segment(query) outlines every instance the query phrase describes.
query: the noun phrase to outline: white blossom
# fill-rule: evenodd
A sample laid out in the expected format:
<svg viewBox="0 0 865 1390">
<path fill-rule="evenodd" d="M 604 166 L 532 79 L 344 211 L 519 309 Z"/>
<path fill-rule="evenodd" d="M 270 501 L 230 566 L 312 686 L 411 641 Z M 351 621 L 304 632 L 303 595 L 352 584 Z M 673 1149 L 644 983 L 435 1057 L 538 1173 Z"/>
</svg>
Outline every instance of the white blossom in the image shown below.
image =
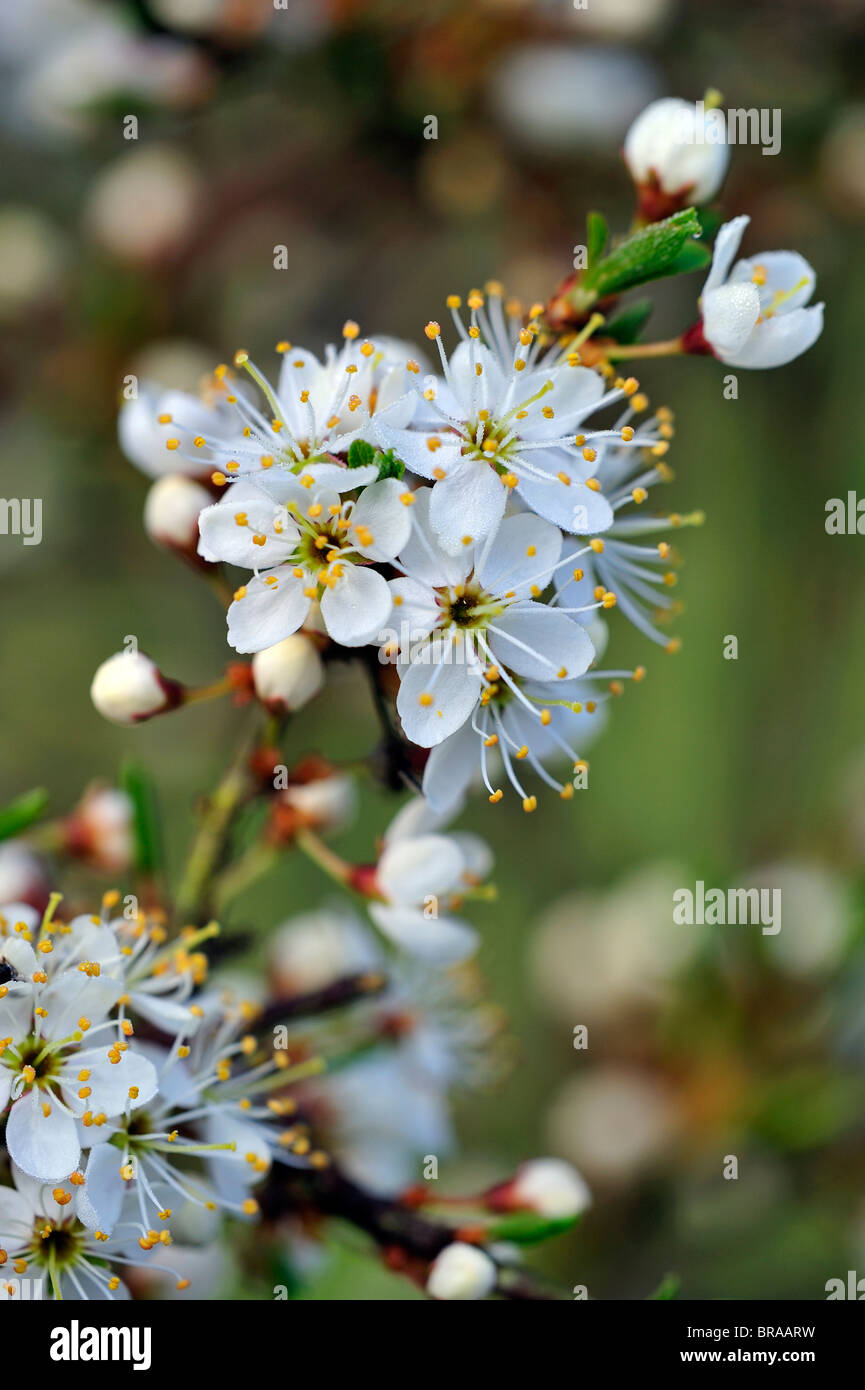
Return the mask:
<svg viewBox="0 0 865 1390">
<path fill-rule="evenodd" d="M 420 489 L 412 510 L 413 534 L 396 561 L 404 577 L 392 581 L 394 636 L 380 635 L 386 655 L 399 657 L 402 674 L 396 705 L 407 737 L 421 746 L 436 747 L 468 723 L 478 737 L 496 743 L 503 734 L 494 697 L 503 688 L 540 727 L 552 724 L 550 710 L 521 689 L 525 681 L 556 687 L 556 698 L 566 699 L 566 687 L 586 672 L 596 654 L 584 627 L 567 614 L 538 601 L 561 561 L 562 535 L 558 528 L 526 511 L 506 517 L 483 545 L 466 547 L 457 555 L 449 555 L 430 523 L 434 490 Z M 505 729 L 502 750 L 506 757 L 521 750 Z M 604 596 L 586 606 L 593 612 L 610 602 Z"/>
<path fill-rule="evenodd" d="M 809 349 L 821 334 L 823 325 L 823 303 L 806 308 L 816 285 L 816 274 L 806 260 L 796 251 L 767 252 L 732 263 L 750 218 L 743 215 L 722 226 L 715 241 L 712 265 L 701 295 L 702 333 L 715 355 L 730 366 L 757 369 L 783 366 Z"/>
<path fill-rule="evenodd" d="M 478 937 L 474 929 L 453 913 L 466 894 L 479 888 L 492 869 L 493 856 L 487 844 L 480 837 L 464 832 L 439 833 L 427 832 L 403 811 L 390 826 L 375 872 L 374 885 L 378 900 L 369 904 L 370 916 L 386 937 L 408 953 L 433 964 L 449 965 L 467 958 L 477 949 Z"/>
<path fill-rule="evenodd" d="M 423 394 L 427 404 L 407 429 L 387 414 L 373 422 L 376 437 L 415 473 L 435 484 L 430 505 L 430 523 L 443 549 L 454 556 L 490 535 L 504 515 L 509 496 L 514 493 L 534 512 L 566 530 L 582 535 L 605 531 L 613 519 L 592 471 L 597 445 L 610 431 L 584 429 L 586 419 L 626 395 L 624 382 L 606 391 L 601 375 L 579 364 L 579 354 L 566 347 L 550 346 L 533 319 L 526 328 L 514 305 L 503 307 L 500 286 L 490 286 L 488 306 L 478 290 L 469 294 L 470 322 L 468 330 L 458 315 L 459 296 L 448 299 L 462 341 L 448 359 L 438 323 L 428 323 L 426 333 L 439 347 L 444 378 L 431 378 Z"/>
<path fill-rule="evenodd" d="M 357 498 L 342 498 L 339 494 L 355 490 L 360 482 L 357 470 L 328 465 L 327 482 L 317 482 L 310 471 L 297 478 L 284 472 L 268 481 L 268 491 L 251 483 L 237 483 L 219 503 L 206 509 L 200 517 L 200 552 L 206 559 L 221 560 L 253 570 L 252 577 L 236 591 L 228 615 L 228 640 L 240 652 L 258 652 L 283 640 L 303 626 L 314 602 L 320 603 L 321 618 L 330 637 L 342 646 L 360 646 L 372 641 L 390 615 L 391 595 L 384 577 L 371 564 L 392 560 L 406 542 L 411 526 L 406 500 L 413 496 L 397 478 L 387 478 L 364 487 Z"/>
</svg>

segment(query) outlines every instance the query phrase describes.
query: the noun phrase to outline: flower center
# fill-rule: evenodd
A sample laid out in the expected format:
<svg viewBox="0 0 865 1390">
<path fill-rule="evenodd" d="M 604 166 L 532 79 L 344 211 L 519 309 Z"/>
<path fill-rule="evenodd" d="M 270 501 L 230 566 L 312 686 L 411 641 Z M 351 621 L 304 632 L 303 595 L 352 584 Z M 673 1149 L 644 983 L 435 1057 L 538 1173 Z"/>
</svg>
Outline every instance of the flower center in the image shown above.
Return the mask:
<svg viewBox="0 0 865 1390">
<path fill-rule="evenodd" d="M 495 617 L 503 612 L 507 605 L 485 592 L 474 578 L 470 577 L 466 583 L 437 591 L 437 600 L 442 613 L 441 626 L 454 626 L 461 630 L 477 630 L 486 628 Z"/>
</svg>

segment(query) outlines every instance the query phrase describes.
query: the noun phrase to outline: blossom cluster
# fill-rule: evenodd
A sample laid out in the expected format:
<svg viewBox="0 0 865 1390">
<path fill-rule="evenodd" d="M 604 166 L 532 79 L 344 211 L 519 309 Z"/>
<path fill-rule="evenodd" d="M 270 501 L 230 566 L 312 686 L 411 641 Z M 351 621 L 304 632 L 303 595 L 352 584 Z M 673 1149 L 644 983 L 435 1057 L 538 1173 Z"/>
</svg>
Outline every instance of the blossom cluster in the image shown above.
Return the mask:
<svg viewBox="0 0 865 1390">
<path fill-rule="evenodd" d="M 369 1234 L 390 1199 L 380 1241 L 392 1253 L 404 1233 L 399 1266 L 435 1299 L 502 1297 L 515 1287 L 507 1224 L 518 1213 L 519 1239 L 541 1238 L 577 1218 L 590 1201 L 580 1175 L 555 1158 L 523 1163 L 512 1180 L 451 1204 L 470 1208 L 471 1219 L 438 1228 L 415 1214 L 433 1201 L 417 1181 L 419 1156 L 445 1157 L 452 1148 L 451 1092 L 495 1072 L 500 1020 L 475 993 L 471 961 L 481 941 L 468 909 L 493 897 L 491 848 L 477 834 L 453 827 L 479 786 L 494 806 L 510 791 L 530 814 L 544 789 L 567 801 L 588 783 L 584 751 L 605 723 L 610 702 L 647 672 L 605 660 L 618 612 L 654 647 L 674 653 L 679 531 L 702 523 L 702 512 L 666 509 L 658 495 L 672 480 L 673 411 L 653 403 L 624 362 L 700 353 L 737 368 L 778 367 L 812 346 L 823 326 L 810 265 L 794 251 L 735 260 L 748 218 L 721 225 L 710 257 L 694 206 L 715 196 L 726 168 L 726 149 L 684 138 L 700 111 L 675 101 L 656 103 L 634 123 L 623 152 L 638 192 L 635 227 L 611 247 L 605 219 L 590 215 L 585 262 L 545 303 L 521 304 L 495 282 L 447 299 L 448 321 L 426 323 L 424 349 L 388 336 L 365 335 L 351 318 L 321 356 L 288 341 L 277 343 L 278 372 L 266 374 L 243 349 L 206 378 L 198 395 L 140 382 L 120 409 L 119 440 L 128 458 L 152 480 L 143 522 L 154 542 L 180 557 L 225 600 L 231 661 L 213 685 L 195 689 L 168 675 L 134 642 L 97 668 L 90 697 L 104 717 L 127 726 L 217 695 L 254 707 L 256 725 L 209 801 L 179 890 L 158 915 L 132 911 L 58 919 L 58 900 L 6 907 L 0 920 L 0 1112 L 4 1112 L 10 1181 L 0 1188 L 0 1263 L 44 1271 L 56 1296 L 123 1296 L 122 1270 L 170 1268 L 171 1221 L 207 1244 L 222 1217 L 254 1218 L 259 1184 L 280 1216 L 367 1213 Z M 327 908 L 292 920 L 273 937 L 269 986 L 277 1004 L 245 1003 L 208 985 L 203 943 L 213 933 L 211 903 L 230 901 L 288 850 L 302 852 L 367 912 Z M 326 841 L 355 811 L 354 770 L 308 751 L 283 763 L 293 715 L 321 695 L 336 657 L 369 676 L 385 741 L 367 767 L 390 787 L 413 790 L 364 863 L 348 862 Z M 133 782 L 131 808 L 94 791 L 57 834 L 69 851 L 126 868 L 133 856 L 113 842 L 142 836 L 148 813 Z M 708 271 L 693 324 L 669 342 L 643 342 L 644 310 L 618 304 L 627 289 L 701 266 Z M 278 1045 L 263 1045 L 250 1029 L 284 1010 L 288 1020 Z M 29 883 L 25 844 L 16 873 Z"/>
<path fill-rule="evenodd" d="M 397 339 L 363 335 L 353 319 L 321 357 L 286 340 L 278 343 L 279 371 L 271 380 L 243 349 L 217 368 L 198 397 L 148 384 L 121 408 L 120 442 L 130 460 L 157 480 L 147 502 L 146 525 L 155 539 L 207 568 L 229 566 L 243 572 L 227 611 L 227 639 L 238 654 L 251 655 L 255 694 L 290 711 L 314 697 L 323 685 L 321 650 L 375 648 L 380 663 L 394 667 L 400 729 L 422 772 L 422 792 L 441 815 L 480 782 L 494 804 L 509 786 L 530 813 L 543 785 L 568 799 L 586 772 L 583 752 L 602 722 L 603 706 L 645 670 L 602 667 L 610 611 L 616 608 L 651 641 L 672 652 L 679 644 L 667 629 L 679 606 L 671 596 L 679 555 L 669 533 L 703 520 L 700 511 L 681 514 L 657 505 L 657 488 L 671 481 L 672 410 L 651 405 L 637 378 L 618 372 L 619 360 L 676 353 L 709 353 L 731 367 L 781 366 L 811 346 L 821 332 L 823 305 L 809 306 L 815 274 L 798 252 L 773 252 L 734 261 L 749 218 L 740 215 L 720 228 L 694 325 L 669 344 L 633 344 L 592 307 L 616 301 L 615 286 L 634 284 L 633 261 L 646 266 L 663 242 L 629 242 L 569 280 L 548 304 L 522 305 L 495 282 L 447 300 L 449 325 L 426 323 L 427 354 Z M 667 215 L 668 250 L 642 278 L 671 272 L 687 202 L 713 198 L 727 169 L 727 146 L 698 140 L 696 126 L 712 114 L 675 98 L 654 103 L 633 123 L 624 151 L 645 223 Z M 141 657 L 136 664 L 110 659 L 94 679 L 93 700 L 108 717 L 130 723 L 183 702 L 183 690 Z"/>
</svg>

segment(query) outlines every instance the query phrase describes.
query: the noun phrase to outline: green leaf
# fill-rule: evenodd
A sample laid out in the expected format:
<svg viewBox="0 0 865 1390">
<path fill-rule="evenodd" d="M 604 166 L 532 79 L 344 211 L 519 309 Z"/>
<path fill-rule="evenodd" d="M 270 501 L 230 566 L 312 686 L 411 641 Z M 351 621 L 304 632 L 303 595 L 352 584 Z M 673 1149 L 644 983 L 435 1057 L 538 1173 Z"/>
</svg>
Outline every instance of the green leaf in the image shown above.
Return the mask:
<svg viewBox="0 0 865 1390">
<path fill-rule="evenodd" d="M 25 793 L 0 810 L 0 841 L 20 834 L 42 816 L 49 800 L 47 790 L 38 788 Z"/>
<path fill-rule="evenodd" d="M 666 276 L 682 274 L 705 269 L 712 263 L 712 252 L 708 245 L 690 239 L 684 245 L 676 258 L 664 273 Z"/>
<path fill-rule="evenodd" d="M 373 462 L 377 463 L 379 469 L 378 480 L 393 478 L 402 479 L 406 467 L 403 462 L 395 456 L 391 449 L 386 452 L 376 451 Z"/>
<path fill-rule="evenodd" d="M 596 297 L 617 293 L 672 273 L 678 273 L 673 267 L 687 241 L 701 233 L 699 220 L 694 209 L 690 207 L 661 222 L 645 227 L 617 247 L 586 274 L 582 287 L 594 292 Z"/>
<path fill-rule="evenodd" d="M 162 863 L 162 848 L 155 791 L 152 781 L 146 771 L 139 763 L 129 760 L 122 765 L 120 778 L 121 786 L 133 803 L 133 830 L 135 842 L 135 866 L 139 873 L 149 875 L 155 873 Z"/>
<path fill-rule="evenodd" d="M 641 299 L 626 307 L 610 321 L 604 324 L 604 336 L 612 338 L 620 344 L 632 344 L 638 340 L 653 310 L 652 300 Z"/>
<path fill-rule="evenodd" d="M 522 1211 L 510 1214 L 493 1223 L 489 1230 L 489 1239 L 509 1241 L 519 1244 L 529 1244 L 541 1241 L 563 1233 L 573 1228 L 579 1218 L 575 1217 L 554 1218 L 546 1217 L 534 1212 Z"/>
<path fill-rule="evenodd" d="M 365 441 L 358 439 L 352 442 L 348 451 L 347 462 L 349 468 L 356 468 L 371 465 L 375 460 L 376 450 L 373 445 Z"/>
<path fill-rule="evenodd" d="M 587 215 L 587 248 L 588 268 L 591 269 L 603 254 L 607 243 L 609 234 L 607 221 L 601 213 L 593 211 Z"/>
<path fill-rule="evenodd" d="M 681 1289 L 681 1279 L 676 1273 L 667 1273 L 653 1293 L 648 1296 L 650 1301 L 669 1301 L 677 1298 Z"/>
<path fill-rule="evenodd" d="M 702 232 L 702 240 L 707 243 L 711 243 L 714 239 L 724 220 L 723 214 L 718 205 L 698 208 L 698 215 Z"/>
</svg>

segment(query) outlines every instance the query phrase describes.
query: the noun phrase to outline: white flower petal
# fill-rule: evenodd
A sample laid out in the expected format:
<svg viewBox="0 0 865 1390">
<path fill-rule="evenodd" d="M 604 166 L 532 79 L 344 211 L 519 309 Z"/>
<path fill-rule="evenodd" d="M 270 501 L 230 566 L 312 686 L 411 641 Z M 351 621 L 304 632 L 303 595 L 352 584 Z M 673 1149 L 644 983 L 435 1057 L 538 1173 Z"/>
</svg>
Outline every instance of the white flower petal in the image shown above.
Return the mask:
<svg viewBox="0 0 865 1390">
<path fill-rule="evenodd" d="M 401 649 L 406 650 L 409 645 L 427 636 L 438 623 L 441 617 L 441 611 L 432 588 L 412 578 L 400 578 L 389 583 L 393 604 L 390 623 Z"/>
<path fill-rule="evenodd" d="M 515 400 L 531 402 L 526 406 L 527 416 L 518 422 L 520 438 L 530 440 L 556 439 L 573 432 L 586 416 L 594 410 L 604 393 L 604 383 L 602 377 L 590 368 L 564 365 L 546 370 L 540 369 L 522 376 L 516 389 Z"/>
<path fill-rule="evenodd" d="M 458 919 L 447 917 L 425 918 L 421 912 L 373 903 L 369 907 L 370 915 L 383 934 L 403 950 L 432 965 L 447 966 L 463 962 L 476 952 L 480 940 L 474 929 Z"/>
<path fill-rule="evenodd" d="M 42 1020 L 42 1033 L 48 1040 L 65 1038 L 79 1028 L 79 1019 L 86 1018 L 91 1026 L 103 1021 L 123 990 L 122 981 L 107 974 L 91 976 L 72 968 L 55 975 L 43 989 L 39 1002 L 47 1014 Z"/>
<path fill-rule="evenodd" d="M 479 699 L 482 686 L 480 666 L 472 661 L 466 644 L 453 644 L 449 638 L 440 639 L 433 637 L 425 650 L 430 662 L 420 660 L 413 662 L 402 678 L 397 698 L 397 708 L 406 736 L 413 742 L 424 747 L 434 747 L 454 732 L 469 718 Z M 450 648 L 454 659 L 449 665 L 444 659 Z"/>
<path fill-rule="evenodd" d="M 408 541 L 412 525 L 409 506 L 400 500 L 409 491 L 403 482 L 391 477 L 364 488 L 351 516 L 353 542 L 367 558 L 378 561 L 391 561 L 402 549 Z M 361 538 L 361 530 L 369 531 L 373 539 L 366 544 Z"/>
<path fill-rule="evenodd" d="M 0 1036 L 21 1040 L 28 1036 L 32 1030 L 34 998 L 35 990 L 32 984 L 22 982 L 9 984 L 7 993 L 0 1001 Z"/>
<path fill-rule="evenodd" d="M 299 476 L 312 476 L 317 486 L 329 488 L 340 494 L 375 483 L 378 477 L 378 465 L 364 465 L 350 469 L 343 465 L 324 463 L 315 463 L 307 466 Z M 338 440 L 332 440 L 335 447 Z"/>
<path fill-rule="evenodd" d="M 725 282 L 738 250 L 741 240 L 750 221 L 749 217 L 744 215 L 733 219 L 719 228 L 713 251 L 713 261 L 702 291 L 704 296 Z"/>
<path fill-rule="evenodd" d="M 506 389 L 506 380 L 496 356 L 485 346 L 475 341 L 462 340 L 450 357 L 450 380 L 452 389 L 462 408 L 462 419 L 475 419 L 480 409 L 488 409 L 491 416 L 498 415 L 498 404 L 503 400 Z"/>
<path fill-rule="evenodd" d="M 490 643 L 496 662 L 520 675 L 542 680 L 575 678 L 587 670 L 595 655 L 593 646 L 584 628 L 564 614 L 540 604 L 525 601 L 513 607 L 496 620 L 491 630 Z"/>
<path fill-rule="evenodd" d="M 377 571 L 346 563 L 343 577 L 332 587 L 327 588 L 321 599 L 321 613 L 330 636 L 341 645 L 351 647 L 360 646 L 373 641 L 387 624 L 392 612 L 392 596 L 386 580 Z"/>
<path fill-rule="evenodd" d="M 494 470 L 488 463 L 477 460 L 465 460 L 459 467 L 433 487 L 429 513 L 430 523 L 443 549 L 454 556 L 473 543 L 480 542 L 494 530 L 504 514 L 507 498 L 507 490 Z"/>
<path fill-rule="evenodd" d="M 187 1037 L 192 1036 L 197 1030 L 201 1021 L 199 1015 L 193 1013 L 188 1005 L 141 991 L 132 991 L 130 995 L 130 1004 L 134 1011 L 143 1019 L 151 1023 L 161 1031 L 170 1036 L 183 1035 Z"/>
<path fill-rule="evenodd" d="M 440 469 L 447 473 L 459 464 L 461 456 L 461 442 L 456 435 L 438 430 L 400 429 L 394 427 L 387 421 L 373 419 L 373 429 L 382 448 L 393 452 L 406 466 L 410 471 L 424 478 L 431 479 L 436 476 L 434 470 Z"/>
<path fill-rule="evenodd" d="M 24 1173 L 46 1183 L 63 1181 L 77 1167 L 80 1149 L 75 1121 L 57 1102 L 33 1088 L 18 1099 L 11 1107 L 6 1123 L 6 1144 L 11 1158 Z"/>
<path fill-rule="evenodd" d="M 24 1194 L 12 1187 L 2 1186 L 0 1190 L 0 1244 L 10 1256 L 16 1254 L 19 1249 L 28 1246 L 32 1237 L 34 1217 L 36 1213 L 33 1206 Z"/>
<path fill-rule="evenodd" d="M 406 906 L 423 904 L 425 899 L 449 893 L 460 883 L 465 865 L 463 855 L 451 836 L 427 834 L 393 841 L 386 846 L 378 862 L 376 878 L 383 895 L 393 904 Z"/>
<path fill-rule="evenodd" d="M 422 786 L 423 793 L 433 810 L 446 820 L 450 819 L 450 812 L 456 810 L 474 779 L 480 777 L 478 745 L 480 741 L 467 721 L 457 731 L 431 750 L 424 771 Z"/>
<path fill-rule="evenodd" d="M 494 863 L 494 854 L 488 843 L 479 836 L 470 832 L 456 831 L 451 833 L 450 838 L 457 846 L 463 858 L 462 883 L 483 882 L 491 873 Z"/>
<path fill-rule="evenodd" d="M 528 593 L 532 585 L 543 591 L 560 556 L 563 542 L 561 532 L 556 526 L 527 512 L 505 517 L 491 542 L 484 547 L 476 569 L 483 587 L 492 594 L 517 593 Z"/>
<path fill-rule="evenodd" d="M 137 1109 L 152 1099 L 159 1087 L 156 1070 L 152 1062 L 140 1052 L 131 1048 L 119 1054 L 120 1059 L 117 1063 L 109 1060 L 106 1047 L 81 1050 L 62 1064 L 59 1075 L 65 1102 L 75 1115 L 81 1115 L 88 1110 L 103 1111 L 109 1116 L 123 1113 L 126 1108 Z M 87 1082 L 91 1094 L 84 1098 L 78 1096 L 82 1086 L 78 1076 L 81 1069 L 91 1072 Z M 130 1095 L 130 1089 L 138 1092 L 133 1099 Z"/>
<path fill-rule="evenodd" d="M 275 585 L 266 582 L 270 576 L 258 575 L 247 582 L 243 596 L 234 600 L 228 611 L 228 642 L 240 653 L 256 652 L 274 645 L 297 630 L 303 623 L 310 606 L 310 599 L 304 592 L 306 580 L 295 576 L 289 566 L 282 566 L 271 576 L 276 579 Z"/>
<path fill-rule="evenodd" d="M 822 303 L 812 307 L 796 309 L 789 313 L 777 315 L 758 324 L 750 338 L 739 351 L 724 359 L 732 365 L 752 369 L 771 368 L 785 365 L 809 349 L 816 341 L 822 332 L 824 307 Z"/>
<path fill-rule="evenodd" d="M 389 824 L 384 836 L 384 844 L 388 845 L 420 835 L 434 834 L 443 828 L 458 812 L 461 808 L 459 804 L 454 802 L 452 811 L 447 815 L 435 810 L 424 796 L 413 795 L 397 813 Z"/>
<path fill-rule="evenodd" d="M 548 480 L 521 478 L 516 490 L 519 496 L 533 512 L 565 530 L 577 534 L 596 534 L 607 530 L 613 524 L 614 514 L 608 501 L 602 492 L 588 488 L 580 477 L 578 464 L 562 450 L 552 451 L 532 454 L 531 461 L 534 467 L 542 469 L 548 474 Z M 571 480 L 565 482 L 559 475 Z"/>
<path fill-rule="evenodd" d="M 452 555 L 443 548 L 430 520 L 430 505 L 433 489 L 422 487 L 415 492 L 415 504 L 411 507 L 412 519 L 412 532 L 399 557 L 400 566 L 409 576 L 431 587 L 459 584 L 468 576 L 474 560 L 474 550 L 469 547 L 461 547 L 460 554 Z"/>
<path fill-rule="evenodd" d="M 717 354 L 725 360 L 735 356 L 751 336 L 760 314 L 760 296 L 756 286 L 750 283 L 726 284 L 704 295 L 702 303 L 703 332 L 706 339 Z"/>
<path fill-rule="evenodd" d="M 221 561 L 251 569 L 266 569 L 285 560 L 295 548 L 299 532 L 281 505 L 257 489 L 255 496 L 240 493 L 240 487 L 236 486 L 218 503 L 203 510 L 199 518 L 199 554 L 211 561 Z M 263 544 L 256 544 L 254 536 L 265 539 Z M 276 524 L 283 528 L 280 535 L 274 530 Z"/>
<path fill-rule="evenodd" d="M 813 292 L 816 282 L 816 275 L 809 263 L 800 253 L 792 251 L 776 251 L 763 253 L 752 258 L 738 261 L 731 272 L 727 283 L 754 283 L 754 275 L 758 275 L 761 281 L 757 286 L 763 310 L 768 308 L 777 292 L 789 294 L 777 310 L 777 314 L 784 314 L 807 304 Z"/>
<path fill-rule="evenodd" d="M 127 1185 L 120 1172 L 123 1160 L 120 1150 L 112 1144 L 101 1144 L 92 1149 L 89 1155 L 85 1175 L 85 1186 L 78 1190 L 76 1201 L 77 1216 L 89 1230 L 100 1230 L 110 1233 L 120 1216 Z"/>
</svg>

